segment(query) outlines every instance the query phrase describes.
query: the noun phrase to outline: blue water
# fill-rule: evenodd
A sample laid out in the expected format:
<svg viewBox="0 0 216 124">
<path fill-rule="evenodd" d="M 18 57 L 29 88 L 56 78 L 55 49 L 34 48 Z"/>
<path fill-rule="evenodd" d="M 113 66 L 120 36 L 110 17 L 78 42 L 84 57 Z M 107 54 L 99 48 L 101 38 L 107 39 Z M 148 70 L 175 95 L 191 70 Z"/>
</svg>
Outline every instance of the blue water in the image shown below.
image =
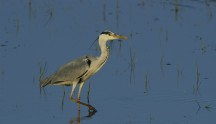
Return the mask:
<svg viewBox="0 0 216 124">
<path fill-rule="evenodd" d="M 215 75 L 216 51 L 216 27 L 216 4 L 215 0 L 123 0 L 110 1 L 106 0 L 89 1 L 85 0 L 68 1 L 48 0 L 49 1 L 23 0 L 17 1 L 9 0 L 0 2 L 0 106 L 0 123 L 56 123 L 117 124 L 138 124 L 142 123 L 173 124 L 185 124 L 189 123 L 204 124 L 202 123 L 214 124 L 216 120 L 215 115 L 216 101 L 215 97 L 216 79 Z M 88 114 L 88 108 L 81 105 L 81 111 L 79 113 L 77 104 L 70 101 L 69 96 L 72 87 L 51 86 L 47 86 L 44 90 L 40 90 L 39 85 L 40 67 L 46 65 L 46 76 L 52 73 L 62 65 L 78 57 L 88 54 L 95 55 L 99 54 L 97 43 L 90 47 L 99 34 L 106 29 L 108 29 L 118 34 L 128 36 L 129 40 L 120 42 L 116 40 L 108 44 L 111 49 L 111 54 L 107 62 L 101 70 L 88 81 L 84 85 L 81 95 L 81 100 L 86 103 L 89 101 L 99 111 L 90 117 L 86 117 Z M 90 84 L 90 89 L 89 100 L 87 97 Z"/>
</svg>

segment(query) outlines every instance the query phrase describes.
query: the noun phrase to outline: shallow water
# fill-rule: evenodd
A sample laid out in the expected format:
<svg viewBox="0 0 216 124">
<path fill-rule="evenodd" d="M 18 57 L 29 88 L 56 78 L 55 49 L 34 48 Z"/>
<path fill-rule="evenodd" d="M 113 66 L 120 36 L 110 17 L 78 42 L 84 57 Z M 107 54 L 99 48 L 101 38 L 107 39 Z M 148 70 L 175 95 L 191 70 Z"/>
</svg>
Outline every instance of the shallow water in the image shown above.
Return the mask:
<svg viewBox="0 0 216 124">
<path fill-rule="evenodd" d="M 189 123 L 204 124 L 202 123 L 214 124 L 216 120 L 215 115 L 216 101 L 214 93 L 216 86 L 215 67 L 216 59 L 216 28 L 216 20 L 215 16 L 216 4 L 215 0 L 157 0 L 111 1 L 105 0 L 92 2 L 82 0 L 61 2 L 56 0 L 42 1 L 31 0 L 27 1 L 22 0 L 20 1 L 0 1 L 0 8 L 0 102 L 0 123 L 80 123 L 93 124 L 97 123 L 110 124 L 132 124 L 143 123 L 176 124 Z M 45 76 L 50 74 L 55 71 L 58 67 L 80 56 L 88 54 L 99 55 L 97 44 L 89 48 L 98 35 L 106 28 L 118 34 L 126 35 L 130 38 L 126 41 L 114 41 L 110 44 L 111 52 L 109 59 L 102 69 L 88 81 L 84 86 L 81 95 L 81 100 L 86 103 L 90 102 L 98 111 L 88 118 L 88 108 L 84 106 L 80 106 L 81 112 L 77 111 L 79 106 L 68 99 L 72 87 L 51 86 L 47 86 L 44 90 L 40 90 L 38 81 L 40 76 L 40 67 L 46 65 L 45 72 Z M 89 84 L 90 90 L 88 97 Z"/>
</svg>

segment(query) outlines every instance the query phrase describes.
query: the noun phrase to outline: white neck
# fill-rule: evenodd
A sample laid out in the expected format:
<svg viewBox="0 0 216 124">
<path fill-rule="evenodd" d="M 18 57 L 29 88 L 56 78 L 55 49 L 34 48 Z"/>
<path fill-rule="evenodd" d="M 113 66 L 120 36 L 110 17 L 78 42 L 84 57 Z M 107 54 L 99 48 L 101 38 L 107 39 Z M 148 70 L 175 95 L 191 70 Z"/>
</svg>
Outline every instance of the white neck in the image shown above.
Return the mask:
<svg viewBox="0 0 216 124">
<path fill-rule="evenodd" d="M 109 54 L 109 51 L 106 45 L 107 39 L 99 37 L 99 42 L 98 40 L 101 51 L 101 54 L 99 58 L 99 62 L 100 61 L 103 63 L 107 58 Z"/>
<path fill-rule="evenodd" d="M 100 38 L 99 36 L 99 40 L 98 40 L 101 51 L 101 54 L 98 58 L 96 62 L 95 60 L 94 66 L 93 64 L 91 71 L 92 69 L 92 73 L 95 73 L 96 72 L 104 65 L 108 58 L 109 52 L 109 50 L 106 46 L 106 44 L 107 40 L 103 38 Z"/>
</svg>

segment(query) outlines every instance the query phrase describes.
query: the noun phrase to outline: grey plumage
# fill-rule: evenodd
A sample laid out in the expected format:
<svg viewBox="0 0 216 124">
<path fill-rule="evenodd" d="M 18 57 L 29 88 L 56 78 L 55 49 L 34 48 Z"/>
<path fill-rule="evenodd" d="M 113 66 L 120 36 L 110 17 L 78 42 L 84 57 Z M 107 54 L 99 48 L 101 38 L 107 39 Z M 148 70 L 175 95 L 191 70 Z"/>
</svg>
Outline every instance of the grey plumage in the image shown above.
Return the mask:
<svg viewBox="0 0 216 124">
<path fill-rule="evenodd" d="M 99 36 L 98 41 L 101 51 L 101 55 L 97 57 L 91 56 L 84 56 L 74 60 L 66 64 L 61 67 L 53 74 L 40 81 L 40 87 L 44 87 L 48 85 L 72 85 L 72 90 L 70 96 L 70 97 L 73 101 L 72 95 L 77 84 L 79 84 L 78 100 L 79 100 L 82 87 L 85 81 L 98 71 L 99 71 L 102 66 L 104 65 L 108 58 L 109 54 L 109 50 L 106 46 L 106 42 L 110 40 L 119 39 L 127 39 L 127 37 L 120 35 L 114 34 L 113 32 L 109 31 L 103 31 Z"/>
<path fill-rule="evenodd" d="M 68 63 L 59 68 L 55 73 L 50 76 L 47 77 L 40 82 L 41 83 L 41 87 L 44 87 L 49 84 L 58 85 L 67 85 L 67 86 L 72 84 L 71 80 L 72 81 L 77 81 L 78 83 L 81 82 L 81 81 L 83 77 L 88 71 L 93 61 L 94 63 L 96 59 L 97 61 L 97 58 L 92 56 L 83 56 Z M 88 77 L 87 77 L 85 78 L 90 78 Z"/>
</svg>

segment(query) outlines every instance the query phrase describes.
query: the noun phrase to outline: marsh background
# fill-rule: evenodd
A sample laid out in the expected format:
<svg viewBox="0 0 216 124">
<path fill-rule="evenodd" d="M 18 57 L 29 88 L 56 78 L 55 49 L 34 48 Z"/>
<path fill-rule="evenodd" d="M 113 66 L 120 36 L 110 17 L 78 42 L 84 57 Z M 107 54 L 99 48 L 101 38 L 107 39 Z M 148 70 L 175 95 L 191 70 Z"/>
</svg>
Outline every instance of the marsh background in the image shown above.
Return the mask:
<svg viewBox="0 0 216 124">
<path fill-rule="evenodd" d="M 92 1 L 86 0 L 67 0 L 63 1 L 57 0 L 0 0 L 0 123 L 50 123 L 54 124 L 61 123 L 77 123 L 78 112 L 77 105 L 69 100 L 69 94 L 72 87 L 50 86 L 41 91 L 38 80 L 41 75 L 40 68 L 46 72 L 44 76 L 52 73 L 60 66 L 76 58 L 86 54 L 99 55 L 97 44 L 90 48 L 91 44 L 103 30 L 107 29 L 119 34 L 125 35 L 130 38 L 126 41 L 114 41 L 108 44 L 112 50 L 110 56 L 104 67 L 85 84 L 82 91 L 81 96 L 82 101 L 89 102 L 99 111 L 89 118 L 84 116 L 88 115 L 88 109 L 82 105 L 80 114 L 82 118 L 80 123 L 93 124 L 97 123 L 110 124 L 136 124 L 140 123 L 153 124 L 201 124 L 205 123 L 212 124 L 216 123 L 216 100 L 215 96 L 216 82 L 215 70 L 216 56 L 216 0 L 96 0 Z"/>
</svg>

